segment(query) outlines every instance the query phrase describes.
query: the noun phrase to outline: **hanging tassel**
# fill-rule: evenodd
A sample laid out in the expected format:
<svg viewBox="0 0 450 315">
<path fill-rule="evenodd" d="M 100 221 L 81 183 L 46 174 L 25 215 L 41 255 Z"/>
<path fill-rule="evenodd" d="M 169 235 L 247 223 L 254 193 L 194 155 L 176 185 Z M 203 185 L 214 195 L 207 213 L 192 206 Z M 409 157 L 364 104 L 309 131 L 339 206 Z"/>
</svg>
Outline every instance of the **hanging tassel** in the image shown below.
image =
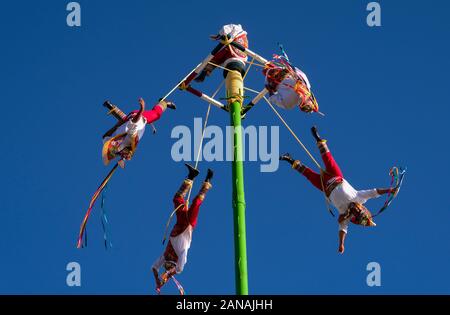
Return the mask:
<svg viewBox="0 0 450 315">
<path fill-rule="evenodd" d="M 286 59 L 289 63 L 289 59 L 288 56 L 285 51 L 283 45 L 280 43 L 278 43 L 278 45 L 282 54 Z"/>
<path fill-rule="evenodd" d="M 82 248 L 83 241 L 83 237 L 86 229 L 87 222 L 88 220 L 93 207 L 100 194 L 109 181 L 119 165 L 118 162 L 117 162 L 97 189 L 92 198 L 90 202 L 89 207 L 82 222 L 77 243 L 77 248 Z"/>
<path fill-rule="evenodd" d="M 108 247 L 112 249 L 112 243 L 109 239 L 108 226 L 108 220 L 106 208 L 105 206 L 106 194 L 108 186 L 106 185 L 102 193 L 101 207 L 102 211 L 102 224 L 104 240 L 105 249 L 108 250 Z"/>
<path fill-rule="evenodd" d="M 172 279 L 177 287 L 177 288 L 179 291 L 180 295 L 185 295 L 185 293 L 184 289 L 180 283 L 178 282 L 174 276 L 171 276 Z"/>
<path fill-rule="evenodd" d="M 85 230 L 85 234 L 84 241 L 82 245 L 82 248 L 87 247 L 88 243 L 88 233 L 86 228 Z"/>
</svg>

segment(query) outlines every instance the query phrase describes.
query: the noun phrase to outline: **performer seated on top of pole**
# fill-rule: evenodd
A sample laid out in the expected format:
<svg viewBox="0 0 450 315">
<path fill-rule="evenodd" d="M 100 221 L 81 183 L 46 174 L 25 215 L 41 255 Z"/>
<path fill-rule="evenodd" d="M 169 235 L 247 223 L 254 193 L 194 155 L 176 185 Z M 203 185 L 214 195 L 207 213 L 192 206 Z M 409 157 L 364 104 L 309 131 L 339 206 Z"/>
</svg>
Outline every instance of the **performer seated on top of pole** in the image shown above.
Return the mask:
<svg viewBox="0 0 450 315">
<path fill-rule="evenodd" d="M 338 219 L 339 227 L 339 253 L 344 253 L 344 243 L 348 228 L 349 222 L 365 226 L 375 226 L 370 211 L 363 205 L 368 200 L 372 198 L 376 198 L 383 194 L 394 193 L 396 188 L 363 190 L 357 191 L 346 181 L 339 167 L 328 148 L 326 141 L 319 137 L 316 127 L 312 127 L 312 133 L 317 142 L 326 170 L 323 172 L 322 176 L 304 165 L 299 160 L 295 160 L 287 153 L 281 156 L 280 159 L 286 161 L 291 164 L 293 169 L 295 169 L 308 179 L 316 188 L 322 191 L 325 189 L 325 193 L 327 197 L 337 209 L 340 215 Z"/>
<path fill-rule="evenodd" d="M 192 240 L 192 233 L 196 226 L 200 207 L 202 204 L 206 194 L 212 187 L 210 182 L 213 176 L 213 171 L 208 169 L 207 175 L 201 187 L 200 191 L 189 207 L 185 199 L 187 193 L 191 187 L 194 179 L 200 172 L 188 164 L 186 164 L 189 171 L 187 178 L 183 182 L 181 186 L 174 196 L 173 200 L 176 211 L 177 220 L 171 232 L 169 241 L 163 254 L 153 264 L 152 269 L 156 283 L 156 290 L 160 292 L 161 287 L 173 276 L 182 272 L 187 261 L 187 256 Z M 159 270 L 163 265 L 166 271 L 159 278 Z"/>
<path fill-rule="evenodd" d="M 274 104 L 283 109 L 292 109 L 297 106 L 304 112 L 309 113 L 318 111 L 318 105 L 313 93 L 311 91 L 311 86 L 306 74 L 296 67 L 291 66 L 286 60 L 279 56 L 275 56 L 276 60 L 267 63 L 262 73 L 266 77 L 265 84 L 266 88 L 269 92 L 270 96 L 269 101 Z"/>
<path fill-rule="evenodd" d="M 212 60 L 198 76 L 195 80 L 197 82 L 203 82 L 207 76 L 211 76 L 212 71 L 217 67 L 211 64 L 212 63 L 226 68 L 232 70 L 239 70 L 244 76 L 245 70 L 245 61 L 247 61 L 247 57 L 245 53 L 230 45 L 227 45 L 217 52 Z M 209 36 L 214 40 L 221 40 L 221 39 L 233 41 L 247 48 L 248 48 L 247 32 L 242 27 L 240 24 L 229 24 L 222 27 L 217 35 Z M 228 72 L 225 69 L 224 76 L 225 78 Z"/>
<path fill-rule="evenodd" d="M 160 101 L 150 110 L 145 111 L 145 101 L 141 98 L 139 99 L 140 109 L 133 111 L 130 114 L 126 115 L 116 106 L 107 101 L 103 104 L 118 121 L 114 126 L 103 135 L 103 148 L 102 153 L 104 164 L 108 165 L 110 161 L 118 157 L 120 158 L 119 164 L 123 169 L 124 165 L 124 160 L 130 160 L 134 153 L 138 144 L 144 133 L 146 125 L 151 123 L 159 119 L 167 108 L 176 109 L 175 104 L 169 101 Z"/>
</svg>

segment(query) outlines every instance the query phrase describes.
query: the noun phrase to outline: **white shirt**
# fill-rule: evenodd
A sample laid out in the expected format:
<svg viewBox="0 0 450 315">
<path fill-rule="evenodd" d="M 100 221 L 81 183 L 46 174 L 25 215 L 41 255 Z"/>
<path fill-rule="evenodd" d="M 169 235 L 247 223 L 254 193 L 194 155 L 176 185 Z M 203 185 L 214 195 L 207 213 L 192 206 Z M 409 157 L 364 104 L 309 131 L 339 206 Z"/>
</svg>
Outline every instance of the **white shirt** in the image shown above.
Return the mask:
<svg viewBox="0 0 450 315">
<path fill-rule="evenodd" d="M 290 75 L 289 75 L 278 85 L 276 93 L 269 97 L 269 101 L 274 104 L 281 108 L 286 109 L 292 109 L 300 104 L 302 100 L 299 94 L 297 94 L 293 87 L 295 86 L 296 80 Z"/>
<path fill-rule="evenodd" d="M 275 94 L 269 97 L 269 101 L 274 104 L 281 108 L 286 109 L 292 109 L 297 106 L 302 102 L 302 98 L 294 89 L 297 82 L 297 78 L 295 78 L 291 75 L 287 75 L 278 86 Z M 309 90 L 311 86 L 307 77 L 305 73 L 304 73 L 299 69 L 295 67 L 296 74 L 305 81 L 306 84 Z"/>
<path fill-rule="evenodd" d="M 380 196 L 376 189 L 356 191 L 344 178 L 343 183 L 334 188 L 330 195 L 329 199 L 336 208 L 340 214 L 345 214 L 347 211 L 350 203 L 354 202 L 362 204 L 366 203 L 370 198 L 376 198 Z M 339 230 L 347 233 L 348 227 L 350 221 L 350 217 L 348 219 L 339 224 Z"/>
<path fill-rule="evenodd" d="M 132 122 L 132 119 L 130 119 L 125 123 L 120 126 L 113 134 L 111 137 L 107 137 L 103 138 L 103 144 L 112 137 L 125 133 L 127 134 L 123 139 L 118 148 L 118 151 L 120 151 L 127 147 L 131 145 L 131 142 L 134 135 L 137 135 L 138 140 L 140 140 L 144 134 L 146 126 L 147 120 L 142 116 L 136 123 Z"/>
<path fill-rule="evenodd" d="M 175 237 L 170 237 L 170 241 L 175 252 L 178 257 L 176 264 L 176 271 L 178 274 L 182 272 L 186 263 L 187 263 L 187 259 L 188 251 L 191 245 L 192 239 L 192 233 L 193 229 L 190 224 L 183 232 Z M 160 269 L 166 261 L 164 254 L 156 260 L 152 267 L 156 270 Z"/>
<path fill-rule="evenodd" d="M 170 237 L 170 241 L 174 250 L 178 257 L 178 259 L 176 267 L 177 273 L 181 273 L 183 270 L 187 260 L 188 251 L 191 245 L 192 239 L 192 233 L 193 229 L 191 225 L 187 225 L 189 226 L 180 234 L 175 237 Z"/>
</svg>

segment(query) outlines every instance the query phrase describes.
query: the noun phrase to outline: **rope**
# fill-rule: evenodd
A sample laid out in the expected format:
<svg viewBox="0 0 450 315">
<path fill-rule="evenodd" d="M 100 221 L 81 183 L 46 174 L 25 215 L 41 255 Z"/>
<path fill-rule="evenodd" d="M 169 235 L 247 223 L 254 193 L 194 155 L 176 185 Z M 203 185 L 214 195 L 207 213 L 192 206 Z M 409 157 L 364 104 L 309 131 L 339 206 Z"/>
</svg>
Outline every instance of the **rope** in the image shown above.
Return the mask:
<svg viewBox="0 0 450 315">
<path fill-rule="evenodd" d="M 161 100 L 162 101 L 163 101 L 173 93 L 179 86 L 182 83 L 195 71 L 200 64 L 199 64 L 187 75 L 180 81 L 177 84 L 177 85 L 172 88 Z"/>
<path fill-rule="evenodd" d="M 206 128 L 209 118 L 209 116 L 211 108 L 211 103 L 209 103 L 207 111 L 205 117 L 205 121 L 203 127 L 202 134 L 198 151 L 197 152 L 195 163 L 195 168 L 199 167 L 198 166 L 200 156 L 204 138 Z M 175 214 L 183 204 L 180 204 L 178 207 L 173 210 L 166 224 L 164 235 L 162 243 L 164 244 L 167 237 L 167 234 L 170 223 L 172 219 Z M 220 90 L 225 82 L 225 80 L 224 79 L 212 96 L 213 99 Z M 191 193 L 192 191 L 192 186 L 194 185 L 191 185 L 188 195 L 186 204 L 189 206 Z"/>
<path fill-rule="evenodd" d="M 245 63 L 252 64 L 259 67 L 263 68 L 266 66 L 264 65 L 261 63 L 260 64 L 257 60 L 255 61 L 259 63 L 255 63 L 253 60 L 250 62 L 246 60 L 243 60 Z"/>
<path fill-rule="evenodd" d="M 249 64 L 249 65 L 246 70 L 246 71 L 242 79 L 245 80 L 246 77 L 250 69 L 254 63 L 254 58 L 252 58 L 252 60 Z"/>
<path fill-rule="evenodd" d="M 208 123 L 211 106 L 211 103 L 209 103 L 207 111 L 205 117 L 205 119 L 203 127 L 202 134 L 199 146 L 196 157 L 195 164 L 195 168 L 197 169 L 203 144 L 204 137 L 206 128 Z M 226 81 L 224 79 L 212 96 L 213 100 L 214 99 Z M 188 195 L 187 200 L 187 204 L 188 206 L 190 202 L 190 198 L 192 190 L 193 185 L 191 185 Z"/>
<path fill-rule="evenodd" d="M 247 90 L 256 94 L 259 94 L 260 92 L 261 91 L 257 91 L 250 88 L 248 88 L 244 86 L 244 90 Z"/>
<path fill-rule="evenodd" d="M 324 195 L 325 201 L 327 208 L 328 211 L 334 216 L 334 215 L 330 207 L 329 200 L 326 194 L 325 187 L 323 181 L 323 176 L 326 172 L 312 155 L 308 149 L 306 147 L 300 140 L 293 130 L 291 129 L 287 123 L 266 97 L 265 96 L 263 97 L 268 104 L 274 112 L 282 122 L 292 135 L 301 146 L 311 159 L 316 165 L 320 170 L 320 174 L 322 190 Z"/>
<path fill-rule="evenodd" d="M 300 140 L 295 133 L 289 126 L 287 123 L 266 97 L 264 96 L 265 101 L 266 101 L 274 112 L 282 122 L 296 140 L 301 146 L 311 159 L 316 165 L 320 170 L 323 170 L 321 166 L 302 142 Z"/>
<path fill-rule="evenodd" d="M 237 70 L 232 70 L 228 68 L 222 66 L 214 63 L 213 62 L 209 62 L 207 63 L 216 67 L 230 72 L 232 71 L 236 71 Z"/>
<path fill-rule="evenodd" d="M 180 204 L 178 207 L 173 210 L 169 217 L 168 221 L 167 221 L 163 237 L 162 245 L 163 243 L 163 246 L 167 238 L 167 234 L 170 223 L 174 215 L 179 209 L 183 204 Z"/>
</svg>

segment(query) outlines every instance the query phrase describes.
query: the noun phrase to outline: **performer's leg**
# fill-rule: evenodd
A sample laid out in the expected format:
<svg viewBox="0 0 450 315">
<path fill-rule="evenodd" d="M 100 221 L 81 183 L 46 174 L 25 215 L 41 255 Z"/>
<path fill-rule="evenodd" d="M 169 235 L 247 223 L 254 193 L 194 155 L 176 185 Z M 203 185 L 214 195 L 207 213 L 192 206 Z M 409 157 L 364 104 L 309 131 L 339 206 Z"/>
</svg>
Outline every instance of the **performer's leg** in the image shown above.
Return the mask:
<svg viewBox="0 0 450 315">
<path fill-rule="evenodd" d="M 227 46 L 225 46 L 215 54 L 215 55 L 211 60 L 201 72 L 194 80 L 199 83 L 203 82 L 207 76 L 208 77 L 209 77 L 216 67 L 215 65 L 222 65 L 226 60 L 231 53 L 229 51 L 230 48 Z"/>
<path fill-rule="evenodd" d="M 318 134 L 317 128 L 314 125 L 311 129 L 314 138 L 316 139 L 318 147 L 324 163 L 327 174 L 328 173 L 332 176 L 336 176 L 343 177 L 342 171 L 340 169 L 338 165 L 334 159 L 327 145 L 326 140 L 322 139 Z"/>
<path fill-rule="evenodd" d="M 192 185 L 192 180 L 186 179 L 185 179 L 184 180 L 177 192 L 175 194 L 173 198 L 173 201 L 175 209 L 176 209 L 182 205 L 185 204 L 185 199 L 184 199 L 187 193 Z"/>
<path fill-rule="evenodd" d="M 202 185 L 202 186 L 199 193 L 198 194 L 194 199 L 192 205 L 190 206 L 189 213 L 189 220 L 192 227 L 195 228 L 197 221 L 200 207 L 205 197 L 207 192 L 212 188 L 210 181 L 213 175 L 213 171 L 210 169 L 208 169 L 208 173 L 206 178 Z"/>
<path fill-rule="evenodd" d="M 188 169 L 188 174 L 186 179 L 184 179 L 183 183 L 175 194 L 173 200 L 175 208 L 179 207 L 181 203 L 182 204 L 185 204 L 185 198 L 187 193 L 192 186 L 193 182 L 193 180 L 199 173 L 199 171 L 187 163 L 185 164 Z"/>
<path fill-rule="evenodd" d="M 295 160 L 291 157 L 289 153 L 287 153 L 280 156 L 280 160 L 282 160 L 287 161 L 290 165 L 291 163 L 292 168 L 296 170 L 304 176 L 318 189 L 322 191 L 322 187 L 321 178 L 320 174 L 317 173 L 312 170 L 301 163 L 300 160 Z"/>
<path fill-rule="evenodd" d="M 142 116 L 146 118 L 148 124 L 149 124 L 156 121 L 160 119 L 163 113 L 168 108 L 172 109 L 176 109 L 176 107 L 174 103 L 170 101 L 160 101 L 159 103 L 154 106 L 151 110 L 144 111 L 142 115 Z"/>
<path fill-rule="evenodd" d="M 315 172 L 311 169 L 302 164 L 299 160 L 297 160 L 293 162 L 292 168 L 296 170 L 308 179 L 313 185 L 314 186 L 321 191 L 323 191 L 322 187 L 321 178 L 320 174 L 319 174 Z"/>
</svg>

